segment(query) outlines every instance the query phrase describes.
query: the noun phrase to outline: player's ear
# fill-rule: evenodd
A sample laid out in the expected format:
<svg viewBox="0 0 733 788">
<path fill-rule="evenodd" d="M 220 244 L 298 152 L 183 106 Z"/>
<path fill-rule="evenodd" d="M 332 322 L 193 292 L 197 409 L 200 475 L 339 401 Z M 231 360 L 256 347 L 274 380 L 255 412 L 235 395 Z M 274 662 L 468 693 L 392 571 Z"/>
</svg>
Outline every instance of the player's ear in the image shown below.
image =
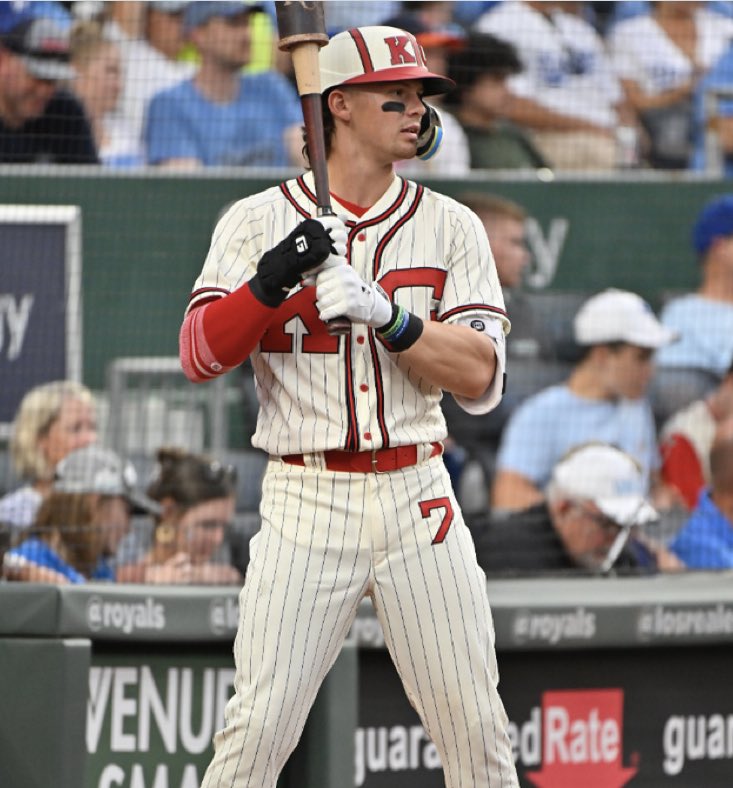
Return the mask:
<svg viewBox="0 0 733 788">
<path fill-rule="evenodd" d="M 328 95 L 328 107 L 334 117 L 346 121 L 350 119 L 351 113 L 351 104 L 349 92 L 338 88 L 334 88 Z"/>
</svg>

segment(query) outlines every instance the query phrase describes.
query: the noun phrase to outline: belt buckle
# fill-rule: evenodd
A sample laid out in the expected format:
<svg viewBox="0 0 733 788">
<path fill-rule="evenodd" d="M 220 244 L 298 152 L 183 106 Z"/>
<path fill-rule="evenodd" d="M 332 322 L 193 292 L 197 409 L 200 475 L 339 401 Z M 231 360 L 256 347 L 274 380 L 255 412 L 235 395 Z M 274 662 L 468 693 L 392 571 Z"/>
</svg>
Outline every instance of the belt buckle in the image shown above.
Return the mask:
<svg viewBox="0 0 733 788">
<path fill-rule="evenodd" d="M 378 468 L 378 449 L 374 448 L 370 450 L 371 452 L 371 458 L 372 472 L 376 474 L 385 474 L 389 471 L 380 471 Z"/>
</svg>

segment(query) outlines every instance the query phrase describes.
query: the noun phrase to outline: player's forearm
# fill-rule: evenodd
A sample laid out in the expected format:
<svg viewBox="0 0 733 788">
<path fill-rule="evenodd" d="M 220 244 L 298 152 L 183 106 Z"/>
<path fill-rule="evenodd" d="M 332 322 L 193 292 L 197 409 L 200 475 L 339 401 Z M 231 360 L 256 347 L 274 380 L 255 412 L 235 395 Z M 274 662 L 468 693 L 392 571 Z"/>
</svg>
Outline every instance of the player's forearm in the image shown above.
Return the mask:
<svg viewBox="0 0 733 788">
<path fill-rule="evenodd" d="M 492 383 L 496 369 L 496 355 L 491 339 L 469 327 L 425 320 L 420 340 L 399 356 L 410 366 L 412 372 L 445 391 L 471 399 L 475 399 L 483 395 Z"/>
<path fill-rule="evenodd" d="M 202 382 L 222 375 L 246 360 L 259 342 L 275 315 L 277 309 L 265 305 L 253 295 L 249 284 L 245 284 L 227 296 L 193 309 L 185 318 L 179 336 L 179 355 L 183 371 L 191 382 Z"/>
</svg>

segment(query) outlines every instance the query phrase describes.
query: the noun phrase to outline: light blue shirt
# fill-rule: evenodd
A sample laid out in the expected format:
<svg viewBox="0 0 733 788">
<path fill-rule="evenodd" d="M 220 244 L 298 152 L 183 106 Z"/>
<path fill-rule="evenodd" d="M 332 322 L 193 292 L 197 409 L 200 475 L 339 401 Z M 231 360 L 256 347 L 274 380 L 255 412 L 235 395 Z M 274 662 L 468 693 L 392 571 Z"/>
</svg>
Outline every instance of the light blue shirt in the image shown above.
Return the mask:
<svg viewBox="0 0 733 788">
<path fill-rule="evenodd" d="M 670 544 L 670 548 L 689 568 L 704 569 L 718 569 L 733 568 L 733 525 L 723 514 L 710 497 L 710 490 L 702 492 L 697 506 L 686 523 Z"/>
<path fill-rule="evenodd" d="M 705 171 L 708 165 L 705 148 L 705 137 L 706 127 L 704 105 L 704 95 L 707 90 L 721 88 L 730 90 L 733 80 L 733 45 L 729 45 L 726 50 L 698 83 L 693 94 L 693 151 L 691 165 L 691 169 L 699 171 Z M 733 100 L 719 99 L 717 103 L 718 115 L 725 118 L 733 116 Z M 724 159 L 724 174 L 729 177 L 733 176 L 733 157 L 727 155 Z"/>
<path fill-rule="evenodd" d="M 66 577 L 71 583 L 78 584 L 87 582 L 87 578 L 67 563 L 44 541 L 35 537 L 31 537 L 16 547 L 8 551 L 8 556 L 21 558 L 37 566 L 50 569 Z M 106 562 L 101 559 L 90 579 L 102 581 L 113 581 L 115 578 L 113 568 Z"/>
<path fill-rule="evenodd" d="M 671 300 L 662 310 L 660 318 L 665 325 L 679 333 L 680 339 L 676 342 L 661 348 L 656 354 L 655 363 L 661 367 L 689 367 L 708 370 L 721 376 L 725 374 L 733 360 L 733 305 L 704 298 L 696 294 L 689 294 Z"/>
<path fill-rule="evenodd" d="M 302 124 L 302 112 L 296 91 L 283 76 L 274 72 L 242 75 L 238 96 L 232 103 L 218 104 L 204 98 L 190 79 L 158 93 L 151 99 L 145 125 L 145 139 L 148 163 L 156 164 L 168 159 L 196 158 L 206 166 L 286 166 L 290 163 L 283 137 L 286 129 L 295 124 Z"/>
<path fill-rule="evenodd" d="M 528 478 L 541 490 L 548 483 L 554 466 L 570 449 L 590 441 L 601 441 L 615 445 L 636 459 L 641 465 L 647 485 L 651 472 L 659 466 L 655 427 L 651 408 L 646 400 L 632 400 L 604 401 L 582 398 L 572 393 L 566 385 L 556 385 L 539 392 L 523 402 L 511 416 L 504 430 L 497 459 L 497 469 L 516 472 Z"/>
</svg>

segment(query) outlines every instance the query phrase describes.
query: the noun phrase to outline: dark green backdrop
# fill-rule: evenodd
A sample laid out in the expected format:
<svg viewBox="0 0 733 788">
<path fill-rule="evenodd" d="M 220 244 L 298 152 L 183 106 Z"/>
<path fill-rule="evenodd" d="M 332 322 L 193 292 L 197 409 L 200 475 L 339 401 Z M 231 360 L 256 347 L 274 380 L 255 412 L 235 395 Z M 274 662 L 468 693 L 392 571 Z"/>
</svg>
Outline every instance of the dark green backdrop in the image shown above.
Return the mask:
<svg viewBox="0 0 733 788">
<path fill-rule="evenodd" d="M 279 178 L 246 180 L 230 177 L 74 175 L 30 175 L 25 171 L 0 178 L 0 202 L 26 204 L 74 204 L 82 207 L 84 327 L 84 382 L 95 388 L 103 387 L 105 366 L 111 358 L 124 355 L 175 355 L 181 316 L 192 284 L 201 266 L 218 213 L 231 201 L 275 183 Z M 708 197 L 730 188 L 724 182 L 665 180 L 649 181 L 571 181 L 537 182 L 444 181 L 428 184 L 453 196 L 466 189 L 492 191 L 523 203 L 547 240 L 561 224 L 567 228 L 556 271 L 550 280 L 540 283 L 550 289 L 593 290 L 611 285 L 637 290 L 657 305 L 661 293 L 694 287 L 697 268 L 689 246 L 689 228 L 698 209 Z"/>
</svg>

